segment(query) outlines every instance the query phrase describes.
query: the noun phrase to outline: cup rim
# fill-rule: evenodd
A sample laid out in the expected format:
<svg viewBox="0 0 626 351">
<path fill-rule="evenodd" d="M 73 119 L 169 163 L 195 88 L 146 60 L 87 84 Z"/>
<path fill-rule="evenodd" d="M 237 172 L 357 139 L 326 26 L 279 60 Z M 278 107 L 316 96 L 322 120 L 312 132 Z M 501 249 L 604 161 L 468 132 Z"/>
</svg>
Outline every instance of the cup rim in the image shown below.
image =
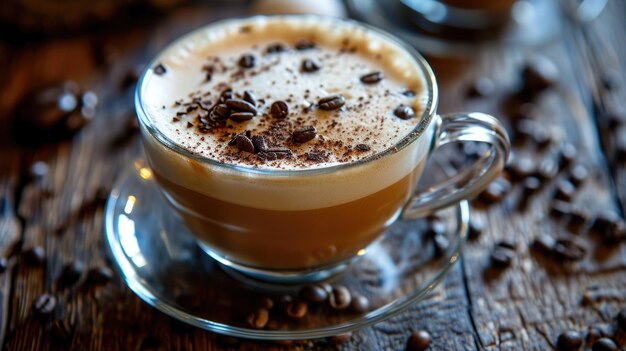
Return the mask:
<svg viewBox="0 0 626 351">
<path fill-rule="evenodd" d="M 260 15 L 232 17 L 211 22 L 189 32 L 177 38 L 158 51 L 145 67 L 138 81 L 135 91 L 135 108 L 140 124 L 147 130 L 151 137 L 158 141 L 161 145 L 174 152 L 204 164 L 233 171 L 278 176 L 309 176 L 350 169 L 376 161 L 396 153 L 417 140 L 424 132 L 433 120 L 438 101 L 438 89 L 434 73 L 425 59 L 415 48 L 388 32 L 357 20 L 310 14 L 278 14 L 276 15 Z M 259 18 L 319 18 L 363 27 L 375 33 L 397 45 L 411 55 L 419 67 L 425 79 L 425 84 L 428 94 L 424 109 L 421 115 L 419 123 L 404 137 L 395 144 L 387 149 L 354 162 L 342 163 L 326 167 L 307 169 L 284 170 L 256 168 L 252 166 L 223 163 L 205 156 L 194 153 L 180 146 L 151 124 L 142 102 L 142 93 L 144 89 L 144 82 L 148 74 L 156 64 L 161 54 L 166 50 L 206 30 L 211 27 L 218 26 L 241 20 Z"/>
</svg>

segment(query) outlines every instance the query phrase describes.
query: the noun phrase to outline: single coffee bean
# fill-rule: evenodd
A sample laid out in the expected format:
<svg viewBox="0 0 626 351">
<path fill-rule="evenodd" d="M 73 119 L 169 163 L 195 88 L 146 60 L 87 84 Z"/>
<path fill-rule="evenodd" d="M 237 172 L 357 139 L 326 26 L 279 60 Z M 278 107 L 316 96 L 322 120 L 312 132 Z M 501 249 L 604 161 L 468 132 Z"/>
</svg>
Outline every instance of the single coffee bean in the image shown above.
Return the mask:
<svg viewBox="0 0 626 351">
<path fill-rule="evenodd" d="M 555 239 L 548 235 L 544 234 L 540 234 L 537 238 L 535 238 L 531 244 L 531 248 L 536 251 L 546 256 L 550 255 L 553 251 L 555 244 Z"/>
<path fill-rule="evenodd" d="M 556 65 L 549 59 L 543 56 L 536 56 L 526 64 L 521 73 L 523 82 L 523 92 L 529 96 L 533 96 L 553 86 L 558 79 L 559 71 Z"/>
<path fill-rule="evenodd" d="M 293 298 L 291 295 L 287 294 L 282 294 L 284 295 L 279 296 L 277 300 L 276 301 L 278 306 L 283 309 L 286 309 L 288 305 L 292 303 L 293 302 Z"/>
<path fill-rule="evenodd" d="M 618 348 L 615 342 L 609 338 L 603 337 L 594 342 L 592 346 L 592 351 L 616 351 L 619 349 Z"/>
<path fill-rule="evenodd" d="M 235 112 L 230 114 L 229 119 L 230 119 L 235 122 L 241 123 L 252 119 L 255 116 L 251 113 L 247 112 Z"/>
<path fill-rule="evenodd" d="M 618 314 L 616 318 L 617 324 L 620 330 L 622 331 L 626 331 L 626 309 L 622 309 Z"/>
<path fill-rule="evenodd" d="M 269 312 L 268 310 L 263 308 L 259 308 L 254 312 L 252 312 L 248 315 L 247 320 L 248 325 L 254 328 L 260 329 L 265 327 L 269 320 Z"/>
<path fill-rule="evenodd" d="M 495 91 L 495 86 L 494 82 L 490 79 L 486 77 L 480 77 L 471 85 L 467 91 L 467 97 L 472 98 L 481 98 L 491 96 Z"/>
<path fill-rule="evenodd" d="M 318 285 L 308 285 L 299 290 L 298 296 L 301 300 L 308 302 L 322 302 L 328 299 L 328 294 L 326 290 L 322 287 Z"/>
<path fill-rule="evenodd" d="M 230 99 L 225 101 L 225 103 L 230 109 L 241 112 L 248 112 L 256 116 L 257 112 L 256 107 L 250 103 L 244 100 L 238 99 Z"/>
<path fill-rule="evenodd" d="M 256 63 L 256 59 L 255 56 L 249 54 L 245 54 L 240 57 L 238 63 L 241 68 L 250 68 L 254 67 Z"/>
<path fill-rule="evenodd" d="M 546 158 L 540 162 L 539 168 L 536 176 L 541 179 L 545 180 L 549 180 L 553 179 L 557 176 L 558 172 L 558 164 L 554 159 L 550 158 Z"/>
<path fill-rule="evenodd" d="M 341 108 L 345 103 L 345 98 L 341 95 L 332 95 L 323 98 L 318 101 L 318 105 L 320 109 L 329 111 L 331 110 L 335 110 Z"/>
<path fill-rule="evenodd" d="M 105 266 L 98 266 L 90 269 L 87 275 L 87 281 L 91 283 L 97 284 L 101 284 L 105 283 L 109 281 L 113 278 L 114 273 L 109 267 Z"/>
<path fill-rule="evenodd" d="M 159 63 L 153 68 L 153 72 L 158 75 L 164 75 L 167 71 L 167 70 L 163 64 Z"/>
<path fill-rule="evenodd" d="M 264 296 L 257 299 L 257 303 L 256 304 L 258 308 L 266 309 L 266 310 L 270 311 L 272 310 L 274 306 L 274 302 L 271 298 L 267 297 Z"/>
<path fill-rule="evenodd" d="M 67 285 L 71 285 L 79 281 L 82 276 L 84 269 L 83 264 L 77 261 L 73 261 L 65 265 L 62 270 L 61 275 L 61 280 L 63 284 Z"/>
<path fill-rule="evenodd" d="M 474 240 L 478 239 L 481 235 L 484 230 L 485 226 L 484 221 L 478 217 L 474 216 L 470 218 L 468 236 L 469 234 L 469 239 Z"/>
<path fill-rule="evenodd" d="M 334 286 L 328 298 L 330 306 L 335 309 L 339 310 L 344 309 L 350 306 L 351 300 L 351 295 L 349 291 L 346 287 L 339 285 Z"/>
<path fill-rule="evenodd" d="M 301 51 L 306 50 L 313 49 L 316 47 L 315 43 L 305 39 L 300 39 L 302 40 L 297 41 L 294 46 L 296 50 Z"/>
<path fill-rule="evenodd" d="M 268 150 L 268 144 L 267 139 L 263 136 L 252 136 L 251 140 L 254 146 L 256 151 L 261 152 L 263 152 Z"/>
<path fill-rule="evenodd" d="M 427 349 L 430 345 L 431 341 L 431 336 L 427 331 L 423 330 L 418 330 L 412 332 L 407 342 L 406 351 L 423 351 Z"/>
<path fill-rule="evenodd" d="M 414 109 L 410 107 L 402 104 L 395 108 L 393 112 L 396 117 L 406 120 L 410 119 L 416 116 L 415 115 Z"/>
<path fill-rule="evenodd" d="M 615 236 L 616 229 L 619 230 L 622 225 L 619 223 L 623 223 L 622 219 L 618 214 L 611 210 L 606 210 L 597 214 L 597 215 L 590 228 L 591 232 L 599 236 L 604 241 L 610 242 Z"/>
<path fill-rule="evenodd" d="M 4 257 L 0 257 L 0 274 L 4 273 L 7 270 L 8 266 L 8 260 Z"/>
<path fill-rule="evenodd" d="M 560 169 L 564 169 L 568 167 L 577 159 L 578 155 L 578 150 L 573 144 L 569 143 L 565 143 L 559 151 L 558 159 Z"/>
<path fill-rule="evenodd" d="M 512 263 L 515 255 L 515 251 L 507 247 L 496 245 L 492 251 L 490 257 L 492 266 L 496 268 L 504 268 L 509 267 Z"/>
<path fill-rule="evenodd" d="M 360 77 L 361 82 L 365 84 L 374 84 L 379 82 L 383 80 L 384 78 L 384 74 L 379 71 L 375 71 L 377 72 L 372 72 L 367 74 Z"/>
<path fill-rule="evenodd" d="M 581 241 L 576 240 L 567 238 L 561 238 L 556 240 L 553 250 L 557 258 L 568 261 L 578 261 L 583 259 L 588 251 L 586 245 Z"/>
<path fill-rule="evenodd" d="M 496 243 L 495 246 L 502 247 L 511 250 L 516 251 L 517 249 L 517 245 L 515 241 L 511 240 L 501 240 Z"/>
<path fill-rule="evenodd" d="M 444 256 L 448 249 L 450 245 L 449 241 L 446 235 L 444 234 L 438 234 L 433 237 L 434 255 L 434 256 L 438 258 Z"/>
<path fill-rule="evenodd" d="M 299 144 L 307 142 L 315 138 L 317 131 L 315 127 L 311 126 L 306 126 L 308 127 L 303 127 L 296 130 L 292 133 L 292 141 Z"/>
<path fill-rule="evenodd" d="M 28 264 L 37 265 L 44 263 L 46 259 L 46 256 L 44 248 L 40 246 L 33 246 L 24 252 L 24 256 Z"/>
<path fill-rule="evenodd" d="M 214 119 L 226 119 L 229 117 L 230 113 L 231 112 L 229 107 L 225 104 L 218 104 L 212 109 L 211 110 L 209 114 L 209 118 Z"/>
<path fill-rule="evenodd" d="M 321 69 L 321 64 L 319 61 L 311 59 L 304 59 L 301 64 L 301 71 L 303 72 L 310 73 L 315 72 Z"/>
<path fill-rule="evenodd" d="M 579 164 L 572 167 L 569 173 L 568 179 L 574 186 L 579 187 L 588 177 L 588 172 L 587 167 L 584 166 Z"/>
<path fill-rule="evenodd" d="M 570 231 L 574 233 L 580 233 L 588 221 L 589 219 L 589 214 L 581 210 L 575 210 L 577 211 L 572 211 L 567 222 L 567 226 Z"/>
<path fill-rule="evenodd" d="M 334 345 L 339 345 L 343 344 L 347 342 L 351 339 L 352 335 L 353 334 L 348 332 L 348 333 L 341 334 L 329 337 L 328 342 Z"/>
<path fill-rule="evenodd" d="M 353 295 L 351 300 L 351 304 L 350 306 L 351 310 L 355 313 L 364 313 L 368 311 L 369 309 L 369 300 L 365 297 L 361 295 Z"/>
<path fill-rule="evenodd" d="M 536 193 L 541 189 L 542 185 L 541 181 L 538 177 L 530 176 L 532 177 L 527 177 L 523 182 L 523 192 L 525 196 L 528 196 Z"/>
<path fill-rule="evenodd" d="M 252 142 L 249 138 L 242 134 L 238 134 L 235 138 L 235 142 L 236 146 L 239 150 L 243 152 L 254 153 L 254 146 Z"/>
<path fill-rule="evenodd" d="M 279 119 L 283 119 L 287 117 L 289 113 L 289 106 L 283 101 L 277 101 L 273 103 L 272 104 L 270 108 L 270 114 L 275 118 Z"/>
<path fill-rule="evenodd" d="M 286 47 L 283 44 L 279 43 L 273 43 L 275 44 L 271 44 L 266 48 L 266 52 L 267 54 L 271 54 L 280 53 L 286 51 Z"/>
<path fill-rule="evenodd" d="M 586 336 L 586 340 L 587 344 L 592 345 L 597 340 L 603 337 L 604 337 L 603 333 L 601 329 L 595 326 L 589 326 Z"/>
<path fill-rule="evenodd" d="M 532 141 L 536 146 L 538 150 L 543 150 L 545 149 L 552 144 L 553 141 L 552 136 L 547 130 L 543 129 L 538 129 L 534 131 L 534 132 L 531 136 Z"/>
<path fill-rule="evenodd" d="M 243 100 L 249 103 L 254 106 L 258 105 L 257 104 L 257 101 L 254 95 L 250 90 L 246 90 L 245 92 L 244 90 Z"/>
<path fill-rule="evenodd" d="M 535 161 L 527 157 L 518 157 L 513 160 L 507 166 L 505 170 L 509 175 L 513 181 L 518 181 L 526 178 L 531 176 L 536 173 L 536 168 Z"/>
<path fill-rule="evenodd" d="M 479 196 L 480 200 L 481 200 L 487 204 L 496 203 L 502 200 L 506 195 L 510 189 L 510 183 L 504 178 L 500 177 L 490 183 L 487 187 Z"/>
<path fill-rule="evenodd" d="M 559 335 L 557 339 L 557 349 L 562 351 L 577 350 L 582 346 L 583 340 L 582 335 L 578 331 L 570 330 Z"/>
<path fill-rule="evenodd" d="M 60 342 L 64 342 L 70 340 L 73 334 L 73 328 L 67 321 L 61 320 L 56 320 L 52 325 L 50 330 L 52 337 L 56 340 Z"/>
<path fill-rule="evenodd" d="M 576 189 L 572 183 L 565 179 L 559 179 L 556 184 L 556 187 L 554 191 L 553 198 L 557 200 L 567 201 L 567 202 L 571 201 L 574 196 L 576 192 Z"/>
<path fill-rule="evenodd" d="M 571 205 L 567 202 L 560 200 L 556 200 L 552 202 L 550 209 L 550 214 L 553 218 L 558 219 L 564 218 L 570 215 L 572 211 L 572 209 Z"/>
<path fill-rule="evenodd" d="M 55 309 L 57 304 L 57 300 L 54 296 L 47 294 L 43 294 L 38 296 L 33 303 L 33 311 L 39 316 L 47 316 L 51 314 Z"/>
<path fill-rule="evenodd" d="M 289 303 L 286 308 L 286 314 L 290 317 L 296 319 L 300 319 L 306 316 L 306 315 L 308 311 L 308 305 L 304 302 L 299 301 L 295 301 L 290 303 Z"/>
<path fill-rule="evenodd" d="M 371 147 L 365 144 L 357 144 L 355 147 L 356 150 L 363 151 L 370 151 Z"/>
</svg>

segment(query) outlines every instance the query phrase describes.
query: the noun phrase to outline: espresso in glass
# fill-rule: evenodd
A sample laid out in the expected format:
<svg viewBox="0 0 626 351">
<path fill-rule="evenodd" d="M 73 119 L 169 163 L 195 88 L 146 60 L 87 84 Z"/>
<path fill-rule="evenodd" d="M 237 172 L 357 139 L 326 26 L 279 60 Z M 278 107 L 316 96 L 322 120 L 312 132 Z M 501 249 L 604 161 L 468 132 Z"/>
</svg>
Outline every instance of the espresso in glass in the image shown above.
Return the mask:
<svg viewBox="0 0 626 351">
<path fill-rule="evenodd" d="M 252 269 L 298 271 L 334 265 L 361 254 L 398 216 L 412 194 L 433 142 L 436 123 L 431 123 L 433 88 L 426 81 L 427 68 L 404 45 L 377 31 L 353 22 L 312 16 L 275 16 L 228 20 L 207 26 L 176 41 L 157 57 L 142 78 L 137 97 L 143 139 L 149 164 L 165 196 L 204 249 L 219 260 Z"/>
</svg>

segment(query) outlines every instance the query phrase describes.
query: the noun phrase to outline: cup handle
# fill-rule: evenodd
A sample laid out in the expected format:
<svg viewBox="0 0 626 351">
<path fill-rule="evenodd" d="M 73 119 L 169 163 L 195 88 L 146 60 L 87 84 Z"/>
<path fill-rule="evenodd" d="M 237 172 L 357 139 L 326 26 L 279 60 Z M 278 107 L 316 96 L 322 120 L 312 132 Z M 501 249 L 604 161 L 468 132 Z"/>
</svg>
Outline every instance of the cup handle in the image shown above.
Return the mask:
<svg viewBox="0 0 626 351">
<path fill-rule="evenodd" d="M 471 165 L 464 169 L 454 176 L 433 185 L 424 191 L 413 195 L 403 210 L 402 219 L 413 219 L 424 216 L 465 199 L 471 199 L 485 189 L 491 181 L 499 175 L 507 161 L 510 149 L 510 141 L 504 128 L 495 117 L 482 113 L 473 112 L 436 116 L 439 118 L 437 132 L 435 136 L 434 153 L 440 146 L 453 142 L 482 142 L 491 145 L 489 151 Z"/>
</svg>

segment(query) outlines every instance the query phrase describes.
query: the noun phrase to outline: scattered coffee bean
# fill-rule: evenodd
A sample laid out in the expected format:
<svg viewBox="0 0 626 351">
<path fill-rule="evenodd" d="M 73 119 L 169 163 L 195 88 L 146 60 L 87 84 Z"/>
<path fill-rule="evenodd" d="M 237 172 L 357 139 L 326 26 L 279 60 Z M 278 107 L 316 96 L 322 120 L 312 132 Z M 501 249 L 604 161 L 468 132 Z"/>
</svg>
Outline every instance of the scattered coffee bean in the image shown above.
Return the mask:
<svg viewBox="0 0 626 351">
<path fill-rule="evenodd" d="M 496 246 L 506 248 L 513 251 L 517 250 L 517 245 L 515 241 L 511 240 L 503 240 L 499 241 L 495 244 Z"/>
<path fill-rule="evenodd" d="M 467 92 L 467 97 L 472 98 L 479 98 L 491 96 L 495 91 L 495 86 L 494 82 L 490 79 L 486 77 L 480 77 L 470 86 Z"/>
<path fill-rule="evenodd" d="M 407 342 L 406 351 L 424 351 L 430 346 L 431 340 L 431 336 L 427 331 L 423 330 L 418 330 L 412 332 Z"/>
<path fill-rule="evenodd" d="M 552 144 L 553 141 L 552 136 L 547 130 L 543 129 L 537 129 L 533 134 L 531 137 L 532 142 L 535 144 L 538 150 L 543 150 L 545 149 Z"/>
<path fill-rule="evenodd" d="M 346 287 L 339 285 L 334 286 L 328 298 L 329 304 L 332 308 L 339 310 L 344 309 L 350 306 L 351 300 L 351 295 L 349 291 Z"/>
<path fill-rule="evenodd" d="M 62 270 L 60 278 L 62 283 L 65 285 L 71 285 L 79 281 L 82 276 L 84 269 L 83 264 L 77 261 L 73 261 L 65 265 Z"/>
<path fill-rule="evenodd" d="M 254 115 L 252 113 L 246 112 L 235 112 L 231 114 L 230 113 L 229 119 L 233 120 L 232 121 L 240 123 L 243 122 L 253 119 Z"/>
<path fill-rule="evenodd" d="M 348 332 L 348 333 L 341 334 L 329 337 L 328 342 L 334 345 L 339 345 L 343 344 L 347 342 L 351 339 L 352 335 L 353 334 Z"/>
<path fill-rule="evenodd" d="M 610 131 L 619 130 L 625 124 L 626 120 L 626 114 L 624 110 L 620 110 L 618 111 L 608 111 L 607 114 L 606 119 L 606 123 L 608 127 L 607 129 Z"/>
<path fill-rule="evenodd" d="M 597 340 L 603 337 L 603 333 L 601 329 L 595 326 L 590 326 L 588 329 L 586 336 L 586 340 L 587 344 L 592 345 Z"/>
<path fill-rule="evenodd" d="M 251 105 L 256 107 L 257 103 L 257 101 L 254 95 L 250 90 L 246 90 L 245 92 L 244 90 L 243 100 L 251 104 Z"/>
<path fill-rule="evenodd" d="M 240 57 L 238 63 L 241 68 L 250 68 L 254 67 L 256 63 L 256 57 L 250 54 L 245 54 Z"/>
<path fill-rule="evenodd" d="M 230 113 L 231 112 L 229 107 L 225 104 L 218 104 L 213 108 L 212 108 L 208 116 L 212 119 L 226 119 L 229 117 Z"/>
<path fill-rule="evenodd" d="M 568 180 L 576 187 L 578 187 L 589 177 L 587 167 L 584 166 L 579 164 L 572 167 L 569 173 L 569 175 Z"/>
<path fill-rule="evenodd" d="M 581 241 L 569 238 L 560 238 L 555 241 L 555 244 L 553 250 L 557 258 L 568 261 L 578 261 L 583 259 L 588 251 L 586 245 Z"/>
<path fill-rule="evenodd" d="M 313 49 L 316 47 L 315 43 L 305 39 L 304 39 L 297 41 L 294 46 L 296 50 L 300 51 L 305 50 Z"/>
<path fill-rule="evenodd" d="M 271 44 L 266 48 L 266 52 L 267 54 L 271 54 L 280 53 L 286 51 L 286 47 L 283 44 L 279 43 L 273 43 L 275 44 Z"/>
<path fill-rule="evenodd" d="M 272 310 L 274 306 L 274 302 L 271 298 L 267 297 L 260 297 L 257 301 L 256 305 L 257 305 L 258 308 L 267 309 L 265 310 L 270 311 Z"/>
<path fill-rule="evenodd" d="M 592 346 L 592 351 L 618 351 L 618 348 L 615 342 L 609 338 L 603 337 L 594 342 Z"/>
<path fill-rule="evenodd" d="M 410 107 L 402 104 L 395 108 L 394 112 L 393 112 L 396 117 L 406 120 L 410 119 L 416 116 L 415 115 L 414 109 Z"/>
<path fill-rule="evenodd" d="M 530 60 L 522 70 L 523 88 L 523 93 L 531 97 L 553 86 L 557 80 L 559 75 L 559 71 L 556 65 L 549 59 L 543 56 L 538 56 Z"/>
<path fill-rule="evenodd" d="M 101 284 L 105 283 L 109 281 L 113 278 L 114 273 L 109 267 L 105 266 L 98 266 L 90 269 L 87 275 L 87 281 L 91 283 L 97 284 Z"/>
<path fill-rule="evenodd" d="M 569 216 L 572 210 L 572 209 L 571 205 L 567 202 L 559 200 L 556 200 L 552 202 L 550 209 L 550 214 L 553 218 L 560 219 Z"/>
<path fill-rule="evenodd" d="M 321 152 L 309 151 L 311 152 L 306 152 L 305 155 L 306 156 L 308 160 L 316 162 L 323 162 L 326 156 L 322 153 Z"/>
<path fill-rule="evenodd" d="M 557 349 L 563 351 L 578 350 L 582 346 L 583 340 L 581 335 L 578 331 L 570 330 L 559 335 L 557 339 Z"/>
<path fill-rule="evenodd" d="M 506 195 L 510 189 L 510 183 L 504 178 L 500 177 L 490 183 L 487 187 L 479 196 L 480 200 L 481 200 L 487 204 L 496 203 L 502 200 Z"/>
<path fill-rule="evenodd" d="M 38 296 L 33 303 L 33 310 L 35 314 L 42 317 L 50 315 L 55 309 L 57 304 L 57 300 L 54 296 L 47 294 L 43 294 Z"/>
<path fill-rule="evenodd" d="M 308 311 L 308 307 L 307 303 L 299 301 L 295 301 L 290 303 L 289 303 L 286 308 L 286 314 L 290 317 L 296 319 L 300 319 L 306 316 L 306 315 Z"/>
<path fill-rule="evenodd" d="M 565 143 L 559 151 L 558 159 L 560 169 L 564 169 L 570 166 L 578 157 L 578 153 L 577 149 L 573 144 L 569 143 Z"/>
<path fill-rule="evenodd" d="M 56 340 L 60 342 L 65 342 L 71 339 L 73 334 L 73 327 L 67 321 L 61 320 L 56 320 L 52 325 L 50 330 L 52 337 Z"/>
<path fill-rule="evenodd" d="M 292 141 L 299 144 L 307 142 L 313 139 L 314 139 L 317 134 L 317 131 L 315 127 L 311 126 L 305 126 L 307 127 L 303 127 L 296 130 L 292 133 Z"/>
<path fill-rule="evenodd" d="M 535 163 L 531 158 L 527 157 L 519 157 L 514 159 L 507 165 L 506 170 L 509 175 L 513 181 L 518 181 L 526 178 L 536 173 L 536 167 Z"/>
<path fill-rule="evenodd" d="M 555 240 L 550 236 L 545 234 L 541 234 L 536 238 L 535 238 L 531 244 L 531 248 L 546 256 L 551 254 L 555 245 Z"/>
<path fill-rule="evenodd" d="M 369 304 L 369 300 L 365 297 L 361 295 L 353 295 L 351 300 L 351 304 L 350 307 L 353 313 L 364 313 L 368 311 L 370 306 Z"/>
<path fill-rule="evenodd" d="M 365 144 L 357 144 L 355 147 L 356 150 L 363 151 L 370 151 L 370 146 L 369 146 Z"/>
<path fill-rule="evenodd" d="M 556 187 L 553 196 L 554 199 L 558 200 L 567 201 L 571 201 L 574 196 L 576 192 L 576 189 L 572 183 L 565 179 L 559 179 L 556 184 Z"/>
<path fill-rule="evenodd" d="M 448 249 L 450 245 L 449 241 L 446 235 L 444 234 L 438 234 L 434 236 L 433 235 L 433 239 L 434 253 L 435 257 L 440 257 L 444 256 Z"/>
<path fill-rule="evenodd" d="M 251 140 L 254 146 L 256 151 L 261 152 L 267 151 L 268 150 L 268 146 L 267 139 L 263 136 L 252 136 Z"/>
<path fill-rule="evenodd" d="M 550 180 L 554 179 L 557 175 L 559 170 L 557 162 L 551 158 L 544 158 L 540 163 L 536 176 L 544 180 Z"/>
<path fill-rule="evenodd" d="M 238 99 L 230 99 L 225 101 L 225 103 L 230 109 L 241 112 L 247 112 L 251 113 L 256 116 L 257 112 L 257 110 L 255 106 L 248 102 L 244 100 Z"/>
<path fill-rule="evenodd" d="M 540 189 L 541 191 L 542 185 L 541 181 L 538 177 L 530 176 L 532 177 L 527 177 L 523 182 L 523 192 L 525 196 L 528 196 L 537 193 Z"/>
<path fill-rule="evenodd" d="M 573 233 L 580 233 L 589 220 L 589 215 L 587 212 L 580 210 L 571 211 L 567 224 L 568 229 Z"/>
<path fill-rule="evenodd" d="M 0 257 L 0 274 L 4 273 L 7 270 L 8 266 L 8 260 L 4 257 Z"/>
<path fill-rule="evenodd" d="M 262 308 L 258 308 L 255 312 L 252 312 L 248 315 L 247 320 L 248 325 L 254 328 L 260 329 L 265 327 L 267 324 L 269 320 L 269 311 L 266 309 Z"/>
<path fill-rule="evenodd" d="M 300 290 L 298 294 L 299 298 L 307 302 L 322 302 L 328 299 L 328 292 L 322 287 L 318 285 L 307 285 Z"/>
<path fill-rule="evenodd" d="M 34 181 L 41 181 L 48 175 L 49 169 L 48 164 L 42 161 L 37 161 L 32 164 L 30 168 L 30 175 L 29 173 L 30 178 Z"/>
<path fill-rule="evenodd" d="M 287 117 L 289 113 L 289 106 L 283 101 L 277 101 L 273 103 L 272 104 L 270 108 L 270 114 L 275 118 L 279 119 L 283 119 Z"/>
<path fill-rule="evenodd" d="M 372 72 L 367 74 L 360 77 L 361 82 L 365 84 L 374 84 L 379 82 L 383 80 L 384 78 L 384 74 L 379 71 L 375 71 L 377 72 Z"/>
<path fill-rule="evenodd" d="M 309 59 L 304 59 L 301 64 L 301 71 L 308 73 L 316 72 L 316 71 L 320 70 L 322 66 L 321 65 L 317 60 Z"/>
<path fill-rule="evenodd" d="M 163 64 L 159 63 L 153 68 L 153 72 L 158 75 L 162 75 L 166 73 L 167 71 L 167 70 Z"/>
<path fill-rule="evenodd" d="M 24 252 L 24 257 L 28 263 L 34 265 L 38 265 L 44 263 L 46 259 L 46 256 L 44 248 L 40 246 L 33 246 Z"/>
<path fill-rule="evenodd" d="M 619 223 L 623 222 L 622 218 L 618 214 L 611 210 L 606 210 L 597 214 L 591 226 L 590 230 L 604 239 L 612 238 L 614 230 L 620 225 Z"/>
<path fill-rule="evenodd" d="M 474 240 L 478 239 L 482 234 L 483 230 L 484 232 L 485 225 L 484 221 L 479 217 L 473 216 L 470 219 L 469 225 L 469 229 L 468 233 L 469 239 Z"/>
<path fill-rule="evenodd" d="M 512 263 L 515 256 L 515 251 L 508 247 L 502 246 L 497 244 L 493 249 L 490 257 L 492 266 L 496 268 L 504 268 L 509 267 Z"/>
<path fill-rule="evenodd" d="M 237 148 L 241 151 L 250 153 L 254 153 L 254 146 L 252 142 L 249 138 L 242 134 L 238 134 L 235 138 L 235 144 Z"/>
<path fill-rule="evenodd" d="M 332 95 L 323 98 L 318 101 L 318 105 L 320 109 L 329 111 L 330 110 L 335 110 L 341 108 L 345 103 L 345 98 L 341 95 Z"/>
<path fill-rule="evenodd" d="M 617 324 L 619 329 L 622 331 L 626 332 L 626 309 L 622 309 L 618 314 L 616 318 Z"/>
</svg>

